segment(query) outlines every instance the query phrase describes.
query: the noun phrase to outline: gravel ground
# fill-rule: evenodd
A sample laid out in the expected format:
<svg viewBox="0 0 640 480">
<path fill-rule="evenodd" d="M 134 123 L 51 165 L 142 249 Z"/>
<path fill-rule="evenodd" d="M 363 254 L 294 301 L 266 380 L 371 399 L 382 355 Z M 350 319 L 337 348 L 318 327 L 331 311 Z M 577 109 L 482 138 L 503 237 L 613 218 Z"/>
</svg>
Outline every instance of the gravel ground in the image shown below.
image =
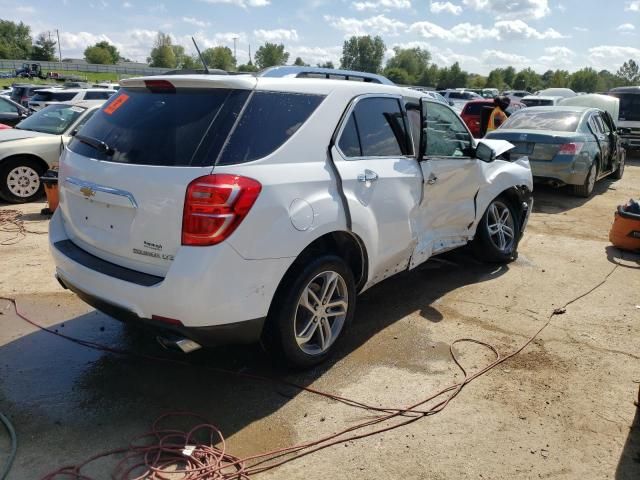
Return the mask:
<svg viewBox="0 0 640 480">
<path fill-rule="evenodd" d="M 17 318 L 6 302 L 0 300 L 0 410 L 13 420 L 19 437 L 19 453 L 10 480 L 33 480 L 64 464 L 79 462 L 103 450 L 119 447 L 147 429 L 158 414 L 170 410 L 190 410 L 205 416 L 222 429 L 230 452 L 243 456 L 316 438 L 370 417 L 368 413 L 291 389 L 210 372 L 210 366 L 281 376 L 302 384 L 384 406 L 405 406 L 462 377 L 449 356 L 449 346 L 456 338 L 469 337 L 489 342 L 505 354 L 516 348 L 543 324 L 549 312 L 601 282 L 617 263 L 621 264 L 602 287 L 569 307 L 524 351 L 466 387 L 444 411 L 403 428 L 358 441 L 349 441 L 300 459 L 256 478 L 459 479 L 640 479 L 640 414 L 634 405 L 640 383 L 640 257 L 627 254 L 623 257 L 607 243 L 615 206 L 640 195 L 640 158 L 630 160 L 623 181 L 601 180 L 591 200 L 572 198 L 564 190 L 536 189 L 534 212 L 521 246 L 519 259 L 505 268 L 479 264 L 465 251 L 453 252 L 375 287 L 361 296 L 351 334 L 334 360 L 309 372 L 293 374 L 279 371 L 257 347 L 229 347 L 193 353 L 187 366 L 161 364 L 89 350 L 34 329 Z M 150 337 L 91 309 L 56 284 L 45 235 L 28 233 L 17 244 L 0 246 L 0 295 L 15 297 L 23 310 L 35 320 L 67 334 L 134 351 L 169 357 Z M 44 205 L 37 203 L 24 206 L 0 205 L 0 211 L 20 209 L 29 232 L 46 232 L 48 221 L 37 213 Z M 454 349 L 471 372 L 492 359 L 481 347 L 462 345 Z M 95 478 L 109 478 L 107 462 L 94 466 Z M 8 442 L 0 430 L 0 463 Z M 0 231 L 0 242 L 10 240 L 13 234 Z"/>
</svg>

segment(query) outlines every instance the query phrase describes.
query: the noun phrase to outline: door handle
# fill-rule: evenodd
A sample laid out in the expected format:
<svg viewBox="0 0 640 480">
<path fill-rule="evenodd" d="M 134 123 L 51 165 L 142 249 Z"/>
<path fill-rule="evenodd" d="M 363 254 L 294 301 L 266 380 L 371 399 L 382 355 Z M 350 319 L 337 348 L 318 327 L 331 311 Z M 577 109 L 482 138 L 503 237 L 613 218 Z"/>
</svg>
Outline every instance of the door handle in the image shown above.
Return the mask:
<svg viewBox="0 0 640 480">
<path fill-rule="evenodd" d="M 430 185 L 432 185 L 436 183 L 438 179 L 439 178 L 432 174 L 431 173 L 428 179 L 427 178 L 427 183 Z"/>
<path fill-rule="evenodd" d="M 376 172 L 366 169 L 363 174 L 359 174 L 357 177 L 358 182 L 364 182 L 362 183 L 371 182 L 378 180 L 378 175 Z"/>
</svg>

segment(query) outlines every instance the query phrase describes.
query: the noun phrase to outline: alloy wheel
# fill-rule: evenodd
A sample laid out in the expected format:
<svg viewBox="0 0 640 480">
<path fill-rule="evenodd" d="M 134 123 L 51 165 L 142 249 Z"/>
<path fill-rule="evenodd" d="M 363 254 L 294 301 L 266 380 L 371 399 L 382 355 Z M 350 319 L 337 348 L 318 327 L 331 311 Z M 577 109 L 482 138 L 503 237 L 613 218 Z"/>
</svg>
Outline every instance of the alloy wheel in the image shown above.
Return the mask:
<svg viewBox="0 0 640 480">
<path fill-rule="evenodd" d="M 10 192 L 17 197 L 23 198 L 27 198 L 35 194 L 40 187 L 40 180 L 38 172 L 33 168 L 26 166 L 18 166 L 10 171 L 7 177 L 7 186 Z"/>
<path fill-rule="evenodd" d="M 487 226 L 490 238 L 495 247 L 502 253 L 510 253 L 515 242 L 515 222 L 510 210 L 507 205 L 500 201 L 494 201 L 489 208 L 487 219 Z"/>
<path fill-rule="evenodd" d="M 306 354 L 315 356 L 325 353 L 337 339 L 344 325 L 348 310 L 349 302 L 347 286 L 343 277 L 335 271 L 326 271 L 315 276 L 304 289 L 299 299 L 294 318 L 294 332 L 298 346 Z"/>
</svg>

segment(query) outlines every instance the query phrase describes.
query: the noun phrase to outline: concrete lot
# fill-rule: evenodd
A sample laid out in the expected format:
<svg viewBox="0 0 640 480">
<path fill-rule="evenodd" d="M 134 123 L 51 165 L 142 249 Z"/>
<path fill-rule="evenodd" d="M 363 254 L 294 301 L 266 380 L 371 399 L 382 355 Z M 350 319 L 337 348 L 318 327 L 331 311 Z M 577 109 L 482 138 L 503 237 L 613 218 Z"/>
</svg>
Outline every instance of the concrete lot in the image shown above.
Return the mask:
<svg viewBox="0 0 640 480">
<path fill-rule="evenodd" d="M 226 348 L 192 354 L 189 366 L 166 365 L 93 351 L 34 329 L 16 317 L 7 303 L 0 300 L 0 410 L 13 420 L 19 437 L 19 454 L 10 479 L 31 480 L 65 464 L 79 462 L 101 451 L 124 445 L 136 435 L 147 430 L 155 417 L 168 410 L 191 410 L 207 417 L 224 431 L 230 452 L 242 456 L 312 439 L 366 418 L 368 413 L 269 383 L 254 382 L 207 371 L 207 365 L 268 374 L 379 405 L 405 406 L 461 376 L 448 355 L 448 344 L 462 336 L 490 342 L 505 354 L 516 347 L 538 328 L 553 309 L 600 282 L 618 260 L 622 264 L 603 287 L 568 308 L 522 353 L 465 388 L 444 412 L 376 437 L 345 443 L 303 458 L 258 478 L 467 479 L 640 479 L 640 414 L 634 405 L 640 379 L 640 257 L 626 254 L 624 260 L 607 243 L 615 206 L 640 195 L 640 157 L 630 161 L 622 182 L 601 181 L 591 200 L 577 199 L 562 191 L 540 188 L 535 193 L 535 209 L 517 261 L 505 268 L 479 264 L 464 251 L 452 253 L 373 288 L 360 298 L 355 323 L 336 360 L 304 374 L 288 374 L 273 367 L 258 347 Z M 42 324 L 74 336 L 135 351 L 167 356 L 152 339 L 89 308 L 54 282 L 45 235 L 28 234 L 19 244 L 0 246 L 0 295 L 15 297 L 24 311 Z M 482 349 L 465 345 L 456 350 L 469 369 L 479 368 L 491 359 Z M 28 230 L 45 231 L 48 222 L 37 214 L 43 204 L 21 206 Z M 96 466 L 96 478 L 108 478 L 106 463 Z M 0 429 L 0 464 L 8 442 Z M 0 231 L 0 241 L 12 237 Z"/>
</svg>

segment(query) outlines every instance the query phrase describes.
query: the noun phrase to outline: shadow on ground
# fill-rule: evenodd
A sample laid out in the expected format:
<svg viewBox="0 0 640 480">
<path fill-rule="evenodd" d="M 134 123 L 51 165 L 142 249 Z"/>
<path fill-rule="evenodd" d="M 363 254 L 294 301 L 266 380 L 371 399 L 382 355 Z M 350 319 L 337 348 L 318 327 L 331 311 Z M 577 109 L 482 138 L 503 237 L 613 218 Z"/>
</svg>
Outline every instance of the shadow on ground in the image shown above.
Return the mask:
<svg viewBox="0 0 640 480">
<path fill-rule="evenodd" d="M 615 480 L 637 480 L 640 476 L 640 406 L 636 406 L 636 412 L 634 420 L 632 424 L 629 428 L 629 434 L 624 447 L 616 472 Z M 640 393 L 638 400 L 640 403 Z"/>
<path fill-rule="evenodd" d="M 258 346 L 228 347 L 196 352 L 188 357 L 188 366 L 142 360 L 91 350 L 40 331 L 23 336 L 0 347 L 0 410 L 12 416 L 23 446 L 15 469 L 33 469 L 28 451 L 46 451 L 59 465 L 95 453 L 84 441 L 88 431 L 114 440 L 114 447 L 127 442 L 132 434 L 143 432 L 156 416 L 169 410 L 194 411 L 212 420 L 227 437 L 275 412 L 297 395 L 297 390 L 274 383 L 253 381 L 209 370 L 210 366 L 283 378 L 306 386 L 321 377 L 338 362 L 370 340 L 374 336 L 415 311 L 424 322 L 398 335 L 395 347 L 376 352 L 380 363 L 404 362 L 418 331 L 422 337 L 428 337 L 429 327 L 447 319 L 432 304 L 442 296 L 463 286 L 491 280 L 505 273 L 508 268 L 476 262 L 465 249 L 432 260 L 414 271 L 399 275 L 371 289 L 360 297 L 354 323 L 333 359 L 310 371 L 294 373 L 276 368 Z M 136 328 L 123 325 L 101 313 L 92 312 L 57 324 L 53 327 L 65 334 L 123 349 L 166 358 L 185 358 L 163 350 L 155 341 Z M 292 442 L 283 431 L 269 440 L 256 438 L 254 447 L 286 445 Z M 418 352 L 428 362 L 442 359 L 443 351 Z M 48 309 L 65 308 L 59 304 L 39 306 L 44 316 Z M 40 475 L 51 470 L 54 464 L 40 467 Z"/>
</svg>

